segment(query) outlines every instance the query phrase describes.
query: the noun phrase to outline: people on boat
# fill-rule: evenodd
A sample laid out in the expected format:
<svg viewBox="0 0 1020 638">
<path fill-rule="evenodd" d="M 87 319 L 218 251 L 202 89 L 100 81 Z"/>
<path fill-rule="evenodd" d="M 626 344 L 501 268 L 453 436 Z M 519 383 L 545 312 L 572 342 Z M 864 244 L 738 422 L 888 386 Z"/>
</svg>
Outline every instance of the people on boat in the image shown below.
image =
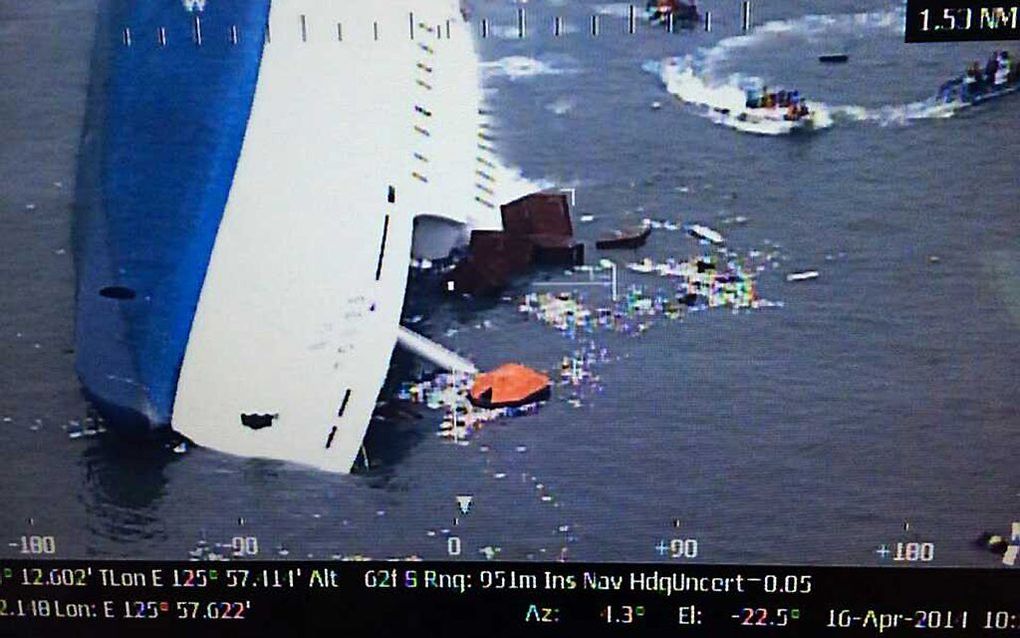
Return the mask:
<svg viewBox="0 0 1020 638">
<path fill-rule="evenodd" d="M 1002 86 L 1007 83 L 1011 73 L 1011 61 L 1008 52 L 1003 51 L 998 54 L 996 62 L 996 72 L 994 76 L 993 83 L 996 86 Z"/>
<path fill-rule="evenodd" d="M 988 60 L 985 66 L 985 81 L 988 85 L 992 85 L 996 77 L 999 66 L 999 52 L 995 50 Z"/>
<path fill-rule="evenodd" d="M 979 62 L 975 61 L 969 66 L 963 76 L 956 82 L 960 89 L 957 96 L 952 82 L 944 84 L 939 94 L 944 101 L 951 101 L 955 99 L 970 100 L 982 94 L 992 90 L 999 90 L 1018 80 L 1018 68 L 1007 51 L 994 51 L 983 67 Z"/>
<path fill-rule="evenodd" d="M 975 60 L 967 70 L 963 81 L 965 89 L 971 92 L 978 89 L 982 82 L 982 77 L 979 63 Z"/>
<path fill-rule="evenodd" d="M 753 88 L 746 91 L 745 107 L 749 109 L 765 109 L 777 108 L 785 110 L 784 119 L 792 121 L 798 120 L 809 114 L 808 106 L 797 90 L 790 91 L 782 90 L 771 93 L 765 85 L 760 89 Z"/>
<path fill-rule="evenodd" d="M 650 19 L 657 22 L 667 22 L 672 14 L 674 20 L 682 22 L 693 22 L 698 20 L 699 16 L 695 1 L 691 0 L 687 2 L 680 0 L 648 0 L 646 6 Z"/>
</svg>

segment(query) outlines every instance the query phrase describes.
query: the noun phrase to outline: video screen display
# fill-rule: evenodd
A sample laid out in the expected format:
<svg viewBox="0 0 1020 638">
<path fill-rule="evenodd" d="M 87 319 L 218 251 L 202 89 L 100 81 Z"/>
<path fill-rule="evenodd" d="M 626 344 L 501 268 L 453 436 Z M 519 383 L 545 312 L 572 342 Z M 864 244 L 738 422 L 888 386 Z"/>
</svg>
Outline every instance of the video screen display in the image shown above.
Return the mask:
<svg viewBox="0 0 1020 638">
<path fill-rule="evenodd" d="M 1017 8 L 966 3 L 967 10 L 882 0 L 652 0 L 635 4 L 572 0 L 150 0 L 48 0 L 0 6 L 3 85 L 0 329 L 0 557 L 7 560 L 288 561 L 398 560 L 602 564 L 1014 568 L 1020 544 L 1017 386 L 1020 345 L 1020 240 L 1018 214 L 1020 48 L 1015 47 Z M 978 41 L 905 43 L 910 38 Z"/>
</svg>

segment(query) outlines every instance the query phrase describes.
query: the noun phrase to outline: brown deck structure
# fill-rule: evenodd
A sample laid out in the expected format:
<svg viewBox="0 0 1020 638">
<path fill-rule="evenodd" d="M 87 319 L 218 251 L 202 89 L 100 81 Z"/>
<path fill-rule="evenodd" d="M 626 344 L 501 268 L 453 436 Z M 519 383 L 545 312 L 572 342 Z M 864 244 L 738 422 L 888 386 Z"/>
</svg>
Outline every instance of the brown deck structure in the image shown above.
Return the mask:
<svg viewBox="0 0 1020 638">
<path fill-rule="evenodd" d="M 534 265 L 573 266 L 582 264 L 584 260 L 584 246 L 574 240 L 566 194 L 538 192 L 530 194 L 501 206 L 503 231 L 472 230 L 468 256 L 447 277 L 447 289 L 455 292 L 479 295 L 494 294 L 503 288 L 515 277 L 523 274 Z"/>
</svg>

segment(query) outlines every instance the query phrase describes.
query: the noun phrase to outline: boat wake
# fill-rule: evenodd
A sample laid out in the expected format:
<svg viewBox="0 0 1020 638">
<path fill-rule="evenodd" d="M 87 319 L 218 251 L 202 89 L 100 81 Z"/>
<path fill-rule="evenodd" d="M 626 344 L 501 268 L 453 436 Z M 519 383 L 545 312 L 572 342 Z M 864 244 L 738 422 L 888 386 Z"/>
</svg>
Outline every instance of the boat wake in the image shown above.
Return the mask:
<svg viewBox="0 0 1020 638">
<path fill-rule="evenodd" d="M 609 3 L 597 5 L 593 7 L 594 13 L 611 17 L 628 18 L 630 14 L 630 6 L 638 6 L 634 3 L 624 3 Z M 637 15 L 644 15 L 640 11 Z"/>
<path fill-rule="evenodd" d="M 505 77 L 512 81 L 516 80 L 548 75 L 561 75 L 575 73 L 576 70 L 559 65 L 554 62 L 523 56 L 509 56 L 493 61 L 484 62 L 479 65 L 486 79 L 494 77 Z"/>
<path fill-rule="evenodd" d="M 763 135 L 785 135 L 799 129 L 782 120 L 747 118 L 746 88 L 769 84 L 765 79 L 739 73 L 724 74 L 719 69 L 737 51 L 759 46 L 767 47 L 784 46 L 781 39 L 791 36 L 822 43 L 842 33 L 859 35 L 862 30 L 887 30 L 901 33 L 905 22 L 902 7 L 886 11 L 850 14 L 822 15 L 807 15 L 795 19 L 770 21 L 757 28 L 751 34 L 724 38 L 710 48 L 703 48 L 693 55 L 646 62 L 643 66 L 644 70 L 657 76 L 668 92 L 684 103 L 699 107 L 699 114 L 717 123 L 742 132 Z M 902 126 L 918 120 L 950 118 L 969 104 L 962 102 L 944 103 L 933 97 L 909 103 L 870 107 L 858 105 L 834 105 L 808 99 L 807 104 L 813 115 L 813 130 L 825 129 L 841 122 L 865 122 L 885 126 Z"/>
</svg>

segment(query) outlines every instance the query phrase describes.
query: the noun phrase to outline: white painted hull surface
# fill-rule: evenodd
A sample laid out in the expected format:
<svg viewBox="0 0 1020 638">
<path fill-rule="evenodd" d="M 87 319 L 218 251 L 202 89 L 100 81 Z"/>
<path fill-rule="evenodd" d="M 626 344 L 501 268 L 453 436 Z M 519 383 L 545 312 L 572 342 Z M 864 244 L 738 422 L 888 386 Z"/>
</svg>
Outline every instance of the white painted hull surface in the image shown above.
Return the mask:
<svg viewBox="0 0 1020 638">
<path fill-rule="evenodd" d="M 276 0 L 270 15 L 271 40 L 265 47 L 254 103 L 241 155 L 197 309 L 178 384 L 171 425 L 198 444 L 231 454 L 286 460 L 338 472 L 348 472 L 356 458 L 390 362 L 407 281 L 414 216 L 424 213 L 475 226 L 498 227 L 498 212 L 476 201 L 480 93 L 477 62 L 471 35 L 455 1 L 389 0 L 383 3 L 312 0 Z M 241 414 L 272 415 L 270 426 L 257 428 L 242 425 Z M 417 25 L 414 41 L 409 34 L 409 13 L 430 26 L 431 32 Z M 392 185 L 396 202 L 387 200 Z"/>
</svg>

